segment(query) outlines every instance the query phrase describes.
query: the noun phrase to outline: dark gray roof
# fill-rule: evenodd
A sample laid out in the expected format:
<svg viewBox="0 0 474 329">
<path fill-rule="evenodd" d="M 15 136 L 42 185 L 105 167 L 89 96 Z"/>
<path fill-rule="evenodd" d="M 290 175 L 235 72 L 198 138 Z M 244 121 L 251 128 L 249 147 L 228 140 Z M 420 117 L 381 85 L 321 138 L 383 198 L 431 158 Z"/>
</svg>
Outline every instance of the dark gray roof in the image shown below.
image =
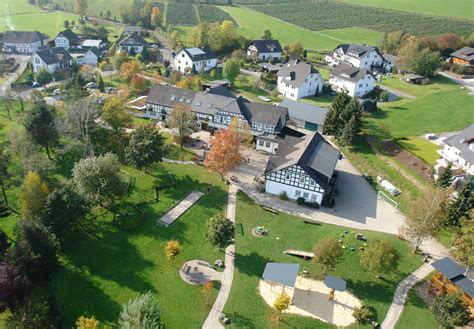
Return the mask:
<svg viewBox="0 0 474 329">
<path fill-rule="evenodd" d="M 397 56 L 390 54 L 383 54 L 383 58 L 387 61 L 393 64 L 394 65 L 396 65 L 398 61 L 398 56 Z"/>
<path fill-rule="evenodd" d="M 188 104 L 190 105 L 195 98 L 196 92 L 191 90 L 165 86 L 159 84 L 157 85 L 153 85 L 148 95 L 147 99 L 147 103 L 165 106 L 169 107 L 173 107 L 180 103 Z"/>
<path fill-rule="evenodd" d="M 273 105 L 247 101 L 242 98 L 238 98 L 238 102 L 240 111 L 246 118 L 250 122 L 270 124 L 270 125 L 275 126 L 277 131 L 279 131 L 285 126 L 287 114 L 288 112 L 287 108 Z"/>
<path fill-rule="evenodd" d="M 458 155 L 469 163 L 474 165 L 474 124 L 472 124 L 460 133 L 447 138 L 444 141 L 444 143 L 454 147 L 460 151 Z"/>
<path fill-rule="evenodd" d="M 368 74 L 372 75 L 370 72 L 362 68 L 355 67 L 345 63 L 340 63 L 339 65 L 332 69 L 331 68 L 330 74 L 341 79 L 354 82 L 357 82 L 362 79 Z"/>
<path fill-rule="evenodd" d="M 303 84 L 308 76 L 313 73 L 319 73 L 312 65 L 305 63 L 300 60 L 292 60 L 285 64 L 284 64 L 277 74 L 278 77 L 282 77 L 286 83 L 298 87 Z"/>
<path fill-rule="evenodd" d="M 299 264 L 285 263 L 267 263 L 264 272 L 262 276 L 262 279 L 280 283 L 285 286 L 294 287 L 295 285 L 299 269 Z"/>
<path fill-rule="evenodd" d="M 463 275 L 461 275 L 457 277 L 450 280 L 457 286 L 465 293 L 472 297 L 474 297 L 474 282 L 469 278 Z"/>
<path fill-rule="evenodd" d="M 290 120 L 292 119 L 296 119 L 316 124 L 321 125 L 323 124 L 328 110 L 324 108 L 319 107 L 309 104 L 291 100 L 285 98 L 279 105 L 288 108 L 288 112 Z"/>
<path fill-rule="evenodd" d="M 466 268 L 453 261 L 453 260 L 448 257 L 444 258 L 436 261 L 431 264 L 435 269 L 446 277 L 450 280 L 454 278 L 464 274 L 466 272 Z"/>
<path fill-rule="evenodd" d="M 220 110 L 224 110 L 229 112 L 233 112 L 238 111 L 238 107 L 235 98 L 226 97 L 208 92 L 197 92 L 194 99 L 192 103 L 192 111 L 212 115 L 216 113 Z"/>
<path fill-rule="evenodd" d="M 358 58 L 362 57 L 368 53 L 375 51 L 380 54 L 377 47 L 370 46 L 366 45 L 356 44 L 341 44 L 336 47 L 336 49 L 341 48 L 344 54 L 351 57 Z"/>
<path fill-rule="evenodd" d="M 68 29 L 67 29 L 63 31 L 59 33 L 58 33 L 57 37 L 61 36 L 69 40 L 70 43 L 79 43 L 79 38 L 72 30 Z"/>
<path fill-rule="evenodd" d="M 474 47 L 464 47 L 450 54 L 451 57 L 454 57 L 462 59 L 466 61 L 474 61 Z"/>
<path fill-rule="evenodd" d="M 313 179 L 321 186 L 325 189 L 329 187 L 329 182 L 334 173 L 337 162 L 340 158 L 340 151 L 331 146 L 317 131 L 316 133 L 307 135 L 302 138 L 292 139 L 290 143 L 284 144 L 279 146 L 276 153 L 269 158 L 265 172 L 266 174 L 280 170 L 293 165 L 298 165 Z"/>
<path fill-rule="evenodd" d="M 67 50 L 61 47 L 56 47 L 56 48 L 41 50 L 36 52 L 37 55 L 48 65 L 49 65 L 66 61 L 73 60 L 72 56 L 71 56 Z"/>
<path fill-rule="evenodd" d="M 89 51 L 90 51 L 99 58 L 101 57 L 102 53 L 102 51 L 96 47 L 93 47 L 88 50 Z"/>
<path fill-rule="evenodd" d="M 31 31 L 6 31 L 4 35 L 3 42 L 6 43 L 23 43 L 28 44 L 47 39 L 44 35 L 37 31 L 29 32 Z"/>
<path fill-rule="evenodd" d="M 193 62 L 195 61 L 199 61 L 211 59 L 216 59 L 217 57 L 215 53 L 208 47 L 206 46 L 207 47 L 195 48 L 184 48 L 183 50 L 186 52 Z"/>
<path fill-rule="evenodd" d="M 252 45 L 256 47 L 258 52 L 261 53 L 281 53 L 283 50 L 278 40 L 254 40 L 250 42 L 249 46 Z"/>
<path fill-rule="evenodd" d="M 128 46 L 146 46 L 148 43 L 140 36 L 135 32 L 133 32 L 125 37 L 116 44 L 118 45 L 122 45 L 120 44 L 124 43 Z"/>
<path fill-rule="evenodd" d="M 329 288 L 334 289 L 338 291 L 342 292 L 346 290 L 346 281 L 338 277 L 327 275 L 324 280 L 325 285 Z"/>
</svg>

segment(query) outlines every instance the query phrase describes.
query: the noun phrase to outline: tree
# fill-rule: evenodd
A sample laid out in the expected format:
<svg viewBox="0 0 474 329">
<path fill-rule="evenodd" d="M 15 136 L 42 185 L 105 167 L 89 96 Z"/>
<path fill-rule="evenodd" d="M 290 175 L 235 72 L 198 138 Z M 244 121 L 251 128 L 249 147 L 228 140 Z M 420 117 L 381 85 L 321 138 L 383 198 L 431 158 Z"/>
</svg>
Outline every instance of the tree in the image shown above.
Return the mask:
<svg viewBox="0 0 474 329">
<path fill-rule="evenodd" d="M 347 122 L 342 130 L 340 137 L 338 139 L 339 143 L 343 146 L 345 146 L 352 145 L 355 138 L 357 134 L 359 129 L 358 128 L 355 115 L 352 115 L 351 119 Z"/>
<path fill-rule="evenodd" d="M 240 142 L 246 145 L 251 145 L 253 141 L 253 135 L 252 131 L 248 122 L 240 119 L 236 117 L 234 117 L 231 121 L 228 127 L 228 129 L 232 131 L 236 134 L 238 135 Z"/>
<path fill-rule="evenodd" d="M 131 85 L 136 91 L 140 92 L 144 90 L 147 84 L 147 80 L 146 80 L 142 77 L 138 75 L 134 75 L 132 79 L 131 80 Z"/>
<path fill-rule="evenodd" d="M 321 240 L 315 245 L 314 250 L 315 257 L 314 258 L 315 263 L 321 266 L 323 270 L 323 275 L 329 270 L 334 269 L 337 263 L 342 256 L 343 252 L 342 248 L 337 239 L 328 237 Z"/>
<path fill-rule="evenodd" d="M 48 195 L 40 221 L 60 238 L 66 232 L 74 225 L 86 215 L 89 209 L 87 202 L 84 198 L 73 190 L 71 186 L 67 185 L 63 185 L 57 187 Z"/>
<path fill-rule="evenodd" d="M 229 129 L 224 130 L 219 130 L 211 139 L 210 143 L 212 146 L 205 159 L 204 164 L 210 171 L 219 173 L 223 179 L 225 175 L 242 161 L 242 156 L 240 153 L 240 143 L 239 136 Z"/>
<path fill-rule="evenodd" d="M 366 247 L 361 256 L 360 261 L 361 267 L 368 271 L 378 275 L 379 279 L 382 273 L 386 273 L 394 271 L 396 269 L 399 256 L 398 252 L 393 247 L 389 242 L 376 239 L 370 244 Z"/>
<path fill-rule="evenodd" d="M 35 104 L 31 111 L 27 113 L 26 119 L 24 124 L 27 132 L 35 143 L 45 148 L 45 150 L 49 159 L 53 161 L 51 154 L 51 149 L 59 144 L 59 136 L 55 122 L 55 115 L 52 109 L 50 109 L 45 103 L 38 103 L 40 104 Z"/>
<path fill-rule="evenodd" d="M 4 200 L 0 199 L 0 218 L 4 218 L 7 217 L 11 214 L 11 210 L 7 203 Z"/>
<path fill-rule="evenodd" d="M 23 218 L 29 220 L 35 219 L 42 216 L 46 202 L 49 193 L 49 189 L 46 183 L 42 181 L 40 177 L 37 173 L 29 171 L 26 175 L 19 189 L 19 195 L 18 195 L 20 207 L 20 213 Z"/>
<path fill-rule="evenodd" d="M 403 69 L 408 70 L 412 70 L 414 60 L 418 55 L 421 49 L 419 41 L 415 36 L 410 36 L 406 38 L 406 39 L 401 48 L 399 49 L 398 56 L 397 66 Z"/>
<path fill-rule="evenodd" d="M 235 236 L 235 227 L 233 223 L 229 220 L 225 218 L 221 215 L 217 215 L 208 220 L 207 224 L 207 228 L 205 236 L 206 240 L 220 249 L 224 249 L 225 248 L 232 243 Z"/>
<path fill-rule="evenodd" d="M 0 258 L 7 250 L 10 246 L 10 242 L 8 237 L 5 232 L 1 229 L 0 230 Z"/>
<path fill-rule="evenodd" d="M 332 103 L 330 107 L 324 122 L 324 133 L 336 136 L 338 136 L 345 123 L 341 121 L 341 116 L 348 104 L 350 103 L 351 99 L 347 92 L 344 91 L 337 94 Z"/>
<path fill-rule="evenodd" d="M 268 29 L 267 29 L 262 32 L 262 34 L 261 39 L 266 40 L 271 40 L 272 38 L 272 34 L 270 30 Z"/>
<path fill-rule="evenodd" d="M 151 24 L 155 29 L 159 27 L 161 24 L 161 16 L 160 9 L 157 7 L 153 7 L 151 17 Z"/>
<path fill-rule="evenodd" d="M 401 46 L 405 44 L 409 36 L 406 32 L 402 31 L 396 31 L 392 32 L 384 33 L 381 44 L 380 48 L 383 53 L 389 53 L 387 54 L 397 55 Z"/>
<path fill-rule="evenodd" d="M 281 320 L 281 313 L 289 308 L 289 307 L 291 303 L 291 299 L 288 294 L 286 294 L 283 290 L 277 297 L 274 303 L 274 307 L 276 308 L 279 313 L 279 315 L 278 319 Z"/>
<path fill-rule="evenodd" d="M 467 266 L 474 267 L 474 221 L 470 220 L 469 221 L 465 220 L 462 224 L 461 228 L 456 229 L 451 239 L 452 252 L 455 257 L 461 262 Z"/>
<path fill-rule="evenodd" d="M 191 130 L 194 126 L 194 116 L 189 105 L 183 104 L 177 104 L 173 109 L 169 117 L 168 122 L 169 126 L 176 131 L 174 135 L 180 145 L 182 151 L 184 142 L 189 135 Z"/>
<path fill-rule="evenodd" d="M 77 329 L 99 329 L 99 322 L 100 321 L 96 320 L 94 316 L 90 317 L 80 316 L 76 321 L 76 325 Z"/>
<path fill-rule="evenodd" d="M 124 306 L 119 316 L 118 323 L 120 329 L 150 328 L 162 328 L 161 320 L 162 314 L 159 305 L 150 292 L 140 295 L 134 299 L 128 301 Z"/>
<path fill-rule="evenodd" d="M 4 202 L 5 202 L 8 207 L 8 200 L 6 192 L 6 185 L 7 181 L 11 176 L 9 172 L 8 168 L 10 161 L 10 156 L 7 152 L 3 145 L 0 145 L 0 187 Z"/>
<path fill-rule="evenodd" d="M 5 91 L 3 95 L 0 96 L 1 101 L 4 109 L 6 110 L 8 119 L 11 121 L 12 121 L 12 119 L 11 112 L 14 105 L 14 101 L 13 97 L 12 92 L 9 91 Z"/>
<path fill-rule="evenodd" d="M 138 126 L 131 136 L 130 142 L 125 150 L 125 155 L 127 163 L 139 169 L 146 169 L 149 165 L 162 159 L 163 152 L 164 140 L 158 128 L 157 128 L 152 124 L 143 124 Z"/>
<path fill-rule="evenodd" d="M 87 8 L 88 7 L 87 0 L 75 0 L 74 10 L 78 15 L 83 16 L 86 14 Z"/>
<path fill-rule="evenodd" d="M 131 61 L 127 61 L 120 65 L 120 78 L 124 80 L 129 84 L 134 76 L 138 73 L 140 72 L 141 66 L 140 62 L 137 60 L 133 60 Z"/>
<path fill-rule="evenodd" d="M 456 327 L 461 327 L 469 323 L 470 319 L 469 306 L 464 303 L 461 299 L 460 295 L 452 293 L 441 296 L 436 299 L 435 303 L 432 309 L 434 315 L 437 321 L 441 328 L 452 329 Z"/>
<path fill-rule="evenodd" d="M 118 133 L 124 128 L 128 126 L 132 121 L 131 115 L 127 113 L 125 108 L 123 99 L 118 96 L 112 96 L 106 100 L 103 106 L 101 113 L 101 117 L 105 122 L 109 124 L 116 133 Z"/>
<path fill-rule="evenodd" d="M 446 168 L 439 176 L 436 183 L 437 183 L 438 186 L 445 188 L 450 186 L 452 181 L 452 164 L 453 163 L 449 162 Z"/>
<path fill-rule="evenodd" d="M 58 265 L 59 244 L 55 235 L 46 227 L 37 221 L 29 221 L 21 220 L 19 224 L 16 243 L 11 253 L 11 257 L 16 266 L 18 266 L 21 271 L 27 275 L 30 280 L 44 280 L 57 269 Z"/>
<path fill-rule="evenodd" d="M 53 325 L 54 321 L 52 317 L 51 310 L 48 302 L 38 297 L 28 299 L 25 304 L 23 304 L 13 311 L 11 316 L 6 319 L 6 328 L 35 328 L 52 329 L 56 327 Z"/>
<path fill-rule="evenodd" d="M 99 91 L 103 93 L 105 92 L 105 85 L 103 80 L 102 75 L 99 75 L 98 86 Z"/>
<path fill-rule="evenodd" d="M 104 207 L 104 202 L 109 202 L 113 203 L 117 197 L 121 195 L 123 191 L 123 184 L 120 175 L 120 163 L 116 155 L 108 153 L 101 156 L 92 156 L 81 160 L 74 165 L 73 172 L 73 180 L 77 187 L 79 193 L 86 198 L 99 204 Z"/>
<path fill-rule="evenodd" d="M 81 100 L 71 102 L 66 104 L 63 115 L 63 128 L 67 134 L 75 140 L 80 142 L 84 145 L 85 153 L 88 155 L 94 155 L 94 148 L 92 142 L 91 135 L 93 131 L 97 126 L 96 121 L 99 116 L 99 110 L 96 104 L 92 101 L 85 100 L 81 99 Z"/>
<path fill-rule="evenodd" d="M 227 79 L 232 82 L 234 82 L 236 78 L 239 74 L 240 72 L 240 64 L 238 60 L 232 58 L 227 60 L 224 64 L 223 71 L 223 76 Z"/>
<path fill-rule="evenodd" d="M 428 48 L 424 48 L 426 49 L 421 50 L 413 60 L 410 68 L 416 73 L 429 78 L 433 78 L 435 76 L 436 72 L 441 66 L 441 58 L 439 52 L 431 52 Z"/>
<path fill-rule="evenodd" d="M 40 69 L 34 76 L 35 81 L 41 85 L 47 84 L 47 83 L 51 82 L 53 77 L 52 76 L 46 69 Z"/>
<path fill-rule="evenodd" d="M 169 260 L 174 261 L 174 260 L 182 251 L 182 246 L 178 240 L 169 240 L 165 246 L 166 256 Z"/>
<path fill-rule="evenodd" d="M 450 203 L 447 208 L 446 220 L 445 221 L 446 225 L 451 227 L 458 226 L 463 218 L 470 219 L 472 216 L 471 211 L 474 207 L 474 195 L 472 192 L 474 189 L 474 179 L 470 178 L 459 188 L 459 192 L 457 196 Z"/>
<path fill-rule="evenodd" d="M 416 252 L 423 241 L 428 238 L 436 236 L 442 226 L 442 222 L 444 218 L 443 210 L 446 199 L 446 192 L 439 188 L 430 193 L 426 193 L 414 200 L 409 208 L 408 215 L 406 219 L 405 226 L 401 228 L 400 232 L 415 244 L 414 252 Z"/>
<path fill-rule="evenodd" d="M 457 34 L 450 32 L 436 36 L 436 43 L 438 48 L 444 56 L 447 56 L 454 51 L 457 50 L 462 47 L 462 41 L 461 37 Z"/>
<path fill-rule="evenodd" d="M 63 23 L 63 25 L 65 29 L 69 29 L 70 27 L 70 22 L 67 20 L 66 19 Z"/>
<path fill-rule="evenodd" d="M 205 301 L 205 305 L 209 305 L 209 300 L 211 296 L 211 293 L 214 287 L 214 285 L 212 281 L 206 281 L 203 285 L 201 289 L 201 292 L 203 296 Z"/>
<path fill-rule="evenodd" d="M 12 264 L 7 262 L 2 262 L 0 265 L 0 311 L 4 311 L 6 309 L 15 310 L 19 306 L 24 303 L 29 294 L 30 283 L 24 274 L 22 274 L 20 270 Z"/>
<path fill-rule="evenodd" d="M 298 41 L 297 41 L 290 43 L 286 48 L 286 50 L 287 54 L 293 57 L 300 57 L 303 55 L 304 49 L 303 45 Z"/>
</svg>

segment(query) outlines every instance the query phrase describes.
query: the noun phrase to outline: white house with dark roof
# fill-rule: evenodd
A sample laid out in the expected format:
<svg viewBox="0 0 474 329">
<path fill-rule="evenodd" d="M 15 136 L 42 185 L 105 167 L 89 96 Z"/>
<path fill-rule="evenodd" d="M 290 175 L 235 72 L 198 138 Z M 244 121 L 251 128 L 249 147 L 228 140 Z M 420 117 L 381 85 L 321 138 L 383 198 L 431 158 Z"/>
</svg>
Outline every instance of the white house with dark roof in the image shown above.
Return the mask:
<svg viewBox="0 0 474 329">
<path fill-rule="evenodd" d="M 88 49 L 83 58 L 83 63 L 94 67 L 97 66 L 98 63 L 102 57 L 102 53 L 103 51 L 96 47 L 91 47 L 93 48 Z"/>
<path fill-rule="evenodd" d="M 142 53 L 144 49 L 148 46 L 148 44 L 138 33 L 134 32 L 130 34 L 129 34 L 117 43 L 116 47 L 119 52 L 125 52 L 129 53 L 133 51 L 133 52 L 137 54 Z"/>
<path fill-rule="evenodd" d="M 174 64 L 177 70 L 183 73 L 192 73 L 193 69 L 197 73 L 198 73 L 210 70 L 217 66 L 217 57 L 212 50 L 208 47 L 204 47 L 200 48 L 185 48 L 178 52 L 174 57 Z"/>
<path fill-rule="evenodd" d="M 338 174 L 336 170 L 336 165 L 340 158 L 340 151 L 331 146 L 318 132 L 300 138 L 291 136 L 286 137 L 285 141 L 281 142 L 275 154 L 270 156 L 265 172 L 266 185 L 265 188 L 266 193 L 277 195 L 283 192 L 287 193 L 288 198 L 293 199 L 303 198 L 308 202 L 316 202 L 320 205 L 328 207 L 332 205 Z"/>
<path fill-rule="evenodd" d="M 374 76 L 368 70 L 355 67 L 345 63 L 341 63 L 330 71 L 330 77 L 329 84 L 334 91 L 338 92 L 347 91 L 349 96 L 359 98 L 364 96 L 371 92 L 374 89 L 376 80 Z"/>
<path fill-rule="evenodd" d="M 437 165 L 435 167 L 435 172 L 438 172 L 440 167 L 447 167 L 448 163 L 452 163 L 453 169 L 460 169 L 469 175 L 474 176 L 474 124 L 471 125 L 458 134 L 454 135 L 443 140 L 444 149 L 436 151 L 441 155 L 441 159 L 437 161 Z"/>
<path fill-rule="evenodd" d="M 284 97 L 295 101 L 301 98 L 315 95 L 322 92 L 323 84 L 323 80 L 318 71 L 312 66 L 299 60 L 292 60 L 285 64 L 284 64 L 277 74 L 277 86 L 278 90 Z"/>
<path fill-rule="evenodd" d="M 390 71 L 392 67 L 390 62 L 386 61 L 383 56 L 379 51 L 377 47 L 357 44 L 340 44 L 335 48 L 331 54 L 325 56 L 325 60 L 329 65 L 334 67 L 341 63 L 346 63 L 356 67 L 368 70 L 383 69 L 387 71 Z"/>
<path fill-rule="evenodd" d="M 37 31 L 28 32 L 22 31 L 5 31 L 3 39 L 3 46 L 2 50 L 6 52 L 15 52 L 22 53 L 31 54 L 39 50 L 44 47 L 44 41 L 48 39 L 41 33 Z"/>
<path fill-rule="evenodd" d="M 73 64 L 73 58 L 66 49 L 60 47 L 56 48 L 40 50 L 34 53 L 32 57 L 33 72 L 37 72 L 42 70 L 46 70 L 51 74 L 59 70 L 70 68 Z"/>
<path fill-rule="evenodd" d="M 68 29 L 67 29 L 57 34 L 54 40 L 55 44 L 55 47 L 59 47 L 63 48 L 67 50 L 70 48 L 78 48 L 81 44 L 81 40 L 72 30 Z"/>
<path fill-rule="evenodd" d="M 323 127 L 326 116 L 328 110 L 327 109 L 309 104 L 291 100 L 289 99 L 284 99 L 279 105 L 288 109 L 289 118 L 287 122 L 288 125 L 293 126 L 311 131 L 317 131 L 323 134 Z"/>
<path fill-rule="evenodd" d="M 283 50 L 278 40 L 252 40 L 247 48 L 247 55 L 249 58 L 254 57 L 258 59 L 258 61 L 265 61 L 272 60 L 279 61 L 281 58 Z"/>
</svg>

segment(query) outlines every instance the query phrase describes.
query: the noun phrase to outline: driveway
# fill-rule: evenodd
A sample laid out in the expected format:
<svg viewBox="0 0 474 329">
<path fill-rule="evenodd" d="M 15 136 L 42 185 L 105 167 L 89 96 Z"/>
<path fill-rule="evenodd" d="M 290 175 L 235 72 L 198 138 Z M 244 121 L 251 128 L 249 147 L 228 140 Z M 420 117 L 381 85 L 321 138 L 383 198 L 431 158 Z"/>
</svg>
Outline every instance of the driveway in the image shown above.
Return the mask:
<svg viewBox="0 0 474 329">
<path fill-rule="evenodd" d="M 280 200 L 278 197 L 260 192 L 257 183 L 253 181 L 253 177 L 263 175 L 268 157 L 254 150 L 246 149 L 243 156 L 250 161 L 244 162 L 229 175 L 236 175 L 239 180 L 238 184 L 242 189 L 259 203 L 265 206 L 301 217 L 327 223 L 359 229 L 365 229 L 397 235 L 404 221 L 404 216 L 394 206 L 378 196 L 377 192 L 366 181 L 363 177 L 345 157 L 337 164 L 336 168 L 339 172 L 338 185 L 338 194 L 334 208 L 327 208 L 323 207 L 318 210 L 300 206 L 293 202 Z"/>
<path fill-rule="evenodd" d="M 14 72 L 10 74 L 7 75 L 7 77 L 0 86 L 0 95 L 4 95 L 6 91 L 10 88 L 11 84 L 12 83 L 18 78 L 25 69 L 29 60 L 31 56 L 30 55 L 6 54 L 5 53 L 5 57 L 12 57 L 16 59 L 16 61 L 19 65 L 18 69 Z"/>
<path fill-rule="evenodd" d="M 437 73 L 442 76 L 447 78 L 456 83 L 464 87 L 470 91 L 470 92 L 474 93 L 474 78 L 468 79 L 461 79 L 453 76 L 449 74 L 442 71 L 438 71 Z"/>
</svg>

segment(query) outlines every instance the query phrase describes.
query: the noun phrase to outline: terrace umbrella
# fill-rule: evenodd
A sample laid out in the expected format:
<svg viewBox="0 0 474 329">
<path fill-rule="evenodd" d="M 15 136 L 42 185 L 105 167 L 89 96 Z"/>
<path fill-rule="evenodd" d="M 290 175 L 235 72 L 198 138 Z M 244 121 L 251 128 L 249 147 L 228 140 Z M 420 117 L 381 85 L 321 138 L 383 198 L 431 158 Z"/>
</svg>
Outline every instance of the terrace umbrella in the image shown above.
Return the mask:
<svg viewBox="0 0 474 329">
<path fill-rule="evenodd" d="M 346 284 L 345 280 L 341 279 L 341 278 L 329 275 L 327 275 L 324 280 L 325 285 L 329 288 L 331 289 L 329 296 L 329 300 L 334 300 L 334 294 L 336 290 L 342 292 L 346 290 Z"/>
</svg>

